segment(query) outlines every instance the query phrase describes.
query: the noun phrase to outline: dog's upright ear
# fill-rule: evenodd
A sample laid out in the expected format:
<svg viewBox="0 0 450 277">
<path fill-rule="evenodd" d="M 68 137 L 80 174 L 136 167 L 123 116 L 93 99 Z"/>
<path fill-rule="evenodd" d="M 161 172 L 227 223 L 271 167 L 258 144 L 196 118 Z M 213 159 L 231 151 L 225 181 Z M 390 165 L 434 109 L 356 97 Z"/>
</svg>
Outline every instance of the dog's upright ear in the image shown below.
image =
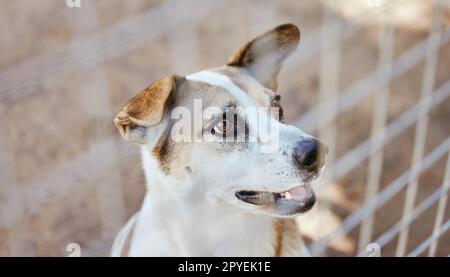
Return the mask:
<svg viewBox="0 0 450 277">
<path fill-rule="evenodd" d="M 166 110 L 170 103 L 175 89 L 178 77 L 174 75 L 171 75 L 157 81 L 142 91 L 130 100 L 126 105 L 117 115 L 114 120 L 114 124 L 124 139 L 138 143 L 143 144 L 147 143 L 146 136 L 148 127 L 154 126 L 160 123 Z"/>
<path fill-rule="evenodd" d="M 297 48 L 300 38 L 300 31 L 294 24 L 283 24 L 257 37 L 245 45 L 236 53 L 232 56 L 228 63 L 229 66 L 246 67 L 253 76 L 261 83 L 268 88 L 274 91 L 277 89 L 277 76 L 285 59 Z"/>
</svg>

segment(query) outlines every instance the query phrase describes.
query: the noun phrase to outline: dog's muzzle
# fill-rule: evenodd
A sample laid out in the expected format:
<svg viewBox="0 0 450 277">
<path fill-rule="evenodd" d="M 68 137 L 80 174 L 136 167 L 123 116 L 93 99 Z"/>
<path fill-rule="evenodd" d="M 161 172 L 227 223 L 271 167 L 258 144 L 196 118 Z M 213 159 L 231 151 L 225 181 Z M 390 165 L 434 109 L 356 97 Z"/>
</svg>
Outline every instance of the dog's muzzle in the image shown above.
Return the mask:
<svg viewBox="0 0 450 277">
<path fill-rule="evenodd" d="M 308 211 L 313 207 L 316 201 L 316 197 L 310 185 L 309 181 L 318 176 L 320 170 L 325 164 L 325 157 L 329 150 L 327 146 L 313 138 L 311 138 L 297 143 L 293 149 L 292 154 L 293 159 L 296 166 L 302 173 L 303 179 L 302 185 L 297 186 L 285 191 L 279 192 L 255 191 L 250 191 L 244 190 L 236 192 L 236 197 L 242 201 L 265 208 L 265 210 L 281 216 L 289 216 Z"/>
</svg>

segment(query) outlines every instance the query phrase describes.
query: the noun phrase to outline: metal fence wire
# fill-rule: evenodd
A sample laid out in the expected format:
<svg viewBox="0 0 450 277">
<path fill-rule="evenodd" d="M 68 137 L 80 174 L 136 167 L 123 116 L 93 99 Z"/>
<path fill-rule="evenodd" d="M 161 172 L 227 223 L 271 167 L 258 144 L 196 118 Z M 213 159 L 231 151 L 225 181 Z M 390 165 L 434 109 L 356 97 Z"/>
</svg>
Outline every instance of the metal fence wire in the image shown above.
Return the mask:
<svg viewBox="0 0 450 277">
<path fill-rule="evenodd" d="M 7 3 L 1 14 L 12 14 L 28 10 L 22 19 L 5 21 L 0 32 L 2 42 L 12 36 L 13 40 L 21 39 L 17 31 L 27 27 L 38 33 L 50 30 L 64 37 L 47 51 L 45 45 L 38 51 L 16 56 L 15 43 L 5 43 L 0 55 L 0 111 L 2 115 L 0 141 L 0 250 L 0 255 L 64 255 L 66 242 L 80 241 L 85 255 L 107 255 L 114 235 L 139 206 L 143 188 L 135 189 L 131 184 L 142 184 L 144 180 L 138 164 L 138 150 L 131 145 L 121 142 L 110 123 L 120 104 L 161 74 L 172 72 L 186 73 L 220 65 L 214 62 L 227 59 L 221 52 L 232 53 L 232 46 L 239 47 L 238 41 L 289 20 L 299 25 L 303 32 L 299 49 L 287 63 L 281 75 L 286 84 L 287 99 L 307 100 L 300 112 L 287 113 L 290 123 L 316 135 L 327 143 L 331 150 L 327 168 L 316 187 L 319 197 L 335 187 L 345 194 L 340 203 L 323 201 L 323 208 L 337 215 L 339 222 L 310 240 L 308 247 L 313 256 L 338 255 L 368 256 L 368 245 L 379 245 L 381 255 L 402 256 L 436 255 L 447 256 L 450 252 L 448 192 L 450 185 L 450 1 L 352 0 L 346 2 L 329 0 L 288 2 L 219 0 L 179 1 L 82 1 L 80 10 L 69 8 L 61 1 L 49 1 L 33 13 L 28 0 Z M 364 39 L 370 66 L 363 66 L 358 52 L 348 49 Z M 414 14 L 426 10 L 425 23 L 401 23 L 405 14 Z M 234 31 L 225 38 L 220 36 L 222 29 L 247 30 L 236 33 L 237 38 L 222 46 L 217 41 L 229 39 Z M 50 152 L 42 143 L 63 147 L 67 155 Z M 332 246 L 351 239 L 350 250 L 340 252 Z M 17 123 L 17 116 L 23 114 L 29 122 L 32 127 Z M 363 127 L 354 126 L 354 117 L 367 118 Z M 312 94 L 293 96 L 293 91 L 300 87 Z M 219 52 L 210 62 L 204 52 Z M 85 121 L 69 126 L 81 114 Z M 285 110 L 299 110 L 287 102 Z M 409 33 L 417 33 L 412 40 L 404 38 Z M 48 132 L 61 139 L 44 138 Z M 39 16 L 39 12 L 60 16 Z M 394 155 L 399 151 L 407 152 L 400 157 Z M 346 72 L 350 64 L 354 74 Z M 105 16 L 109 12 L 116 12 L 115 16 Z M 75 112 L 62 115 L 66 109 Z M 61 26 L 51 24 L 59 20 Z M 154 64 L 148 69 L 146 63 Z"/>
</svg>

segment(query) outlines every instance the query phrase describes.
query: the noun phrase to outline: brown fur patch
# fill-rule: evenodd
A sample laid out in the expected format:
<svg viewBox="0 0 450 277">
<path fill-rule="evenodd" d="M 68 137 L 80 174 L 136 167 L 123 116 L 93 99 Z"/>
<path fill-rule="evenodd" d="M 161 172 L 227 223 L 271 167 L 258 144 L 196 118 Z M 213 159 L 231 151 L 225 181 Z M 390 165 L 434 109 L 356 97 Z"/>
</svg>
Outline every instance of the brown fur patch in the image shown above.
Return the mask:
<svg viewBox="0 0 450 277">
<path fill-rule="evenodd" d="M 164 111 L 167 106 L 166 104 L 175 86 L 175 76 L 169 76 L 165 78 L 157 81 L 142 91 L 130 100 L 127 105 L 126 110 L 130 117 L 131 117 L 145 121 L 148 126 L 154 125 L 159 123 L 162 118 Z"/>
<path fill-rule="evenodd" d="M 273 224 L 274 232 L 275 236 L 274 243 L 274 248 L 275 252 L 274 253 L 275 257 L 277 257 L 281 256 L 282 251 L 283 237 L 284 229 L 283 231 L 284 224 L 284 220 L 280 219 L 282 220 L 275 220 Z"/>
<path fill-rule="evenodd" d="M 275 98 L 274 96 L 271 100 L 271 107 L 279 108 L 278 109 L 278 113 L 277 118 L 280 122 L 284 122 L 284 113 L 283 108 L 280 102 L 280 96 L 278 95 L 277 94 Z"/>
<path fill-rule="evenodd" d="M 257 79 L 265 86 L 274 91 L 277 89 L 277 83 L 276 78 L 285 59 L 296 49 L 300 39 L 300 31 L 294 24 L 283 24 L 257 37 L 246 44 L 229 59 L 228 66 L 243 67 L 248 68 Z"/>
<path fill-rule="evenodd" d="M 227 64 L 231 66 L 244 66 L 253 63 L 255 58 L 255 53 L 252 48 L 256 42 L 257 44 L 259 40 L 270 36 L 272 41 L 277 42 L 268 46 L 265 50 L 274 50 L 280 48 L 286 48 L 284 47 L 294 44 L 296 47 L 300 38 L 300 31 L 295 25 L 291 24 L 283 24 L 257 37 L 251 41 L 246 44 L 235 53 L 229 60 Z"/>
<path fill-rule="evenodd" d="M 302 236 L 295 220 L 296 219 L 278 219 L 274 220 L 273 226 L 274 232 L 274 256 L 295 256 L 299 254 L 302 246 L 303 246 Z"/>
<path fill-rule="evenodd" d="M 155 146 L 151 151 L 155 158 L 159 161 L 161 169 L 166 175 L 170 175 L 170 170 L 171 158 L 174 147 L 174 143 L 170 138 L 170 132 L 171 126 L 169 126 L 164 132 L 164 133 L 160 138 Z"/>
<path fill-rule="evenodd" d="M 144 128 L 152 126 L 157 124 L 161 121 L 165 111 L 170 103 L 172 98 L 171 96 L 176 86 L 176 77 L 172 75 L 157 81 L 142 91 L 130 100 L 126 106 L 120 111 L 114 120 L 115 125 L 119 132 L 125 139 L 134 141 L 140 143 L 145 143 L 140 133 L 136 132 L 132 135 L 133 131 L 137 131 L 139 127 Z"/>
</svg>

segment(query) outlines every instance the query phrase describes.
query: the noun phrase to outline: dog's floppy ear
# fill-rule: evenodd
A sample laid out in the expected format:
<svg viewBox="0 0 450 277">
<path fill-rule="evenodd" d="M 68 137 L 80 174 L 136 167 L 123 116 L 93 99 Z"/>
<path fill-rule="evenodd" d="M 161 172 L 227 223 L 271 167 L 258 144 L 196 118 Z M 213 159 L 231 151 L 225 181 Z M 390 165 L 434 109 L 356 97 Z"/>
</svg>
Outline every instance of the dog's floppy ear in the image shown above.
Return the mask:
<svg viewBox="0 0 450 277">
<path fill-rule="evenodd" d="M 231 66 L 244 67 L 248 69 L 252 75 L 268 88 L 275 91 L 277 88 L 277 76 L 285 59 L 296 49 L 300 39 L 300 31 L 294 24 L 283 24 L 257 37 L 245 45 L 236 53 L 232 56 L 228 63 Z"/>
<path fill-rule="evenodd" d="M 160 123 L 167 108 L 171 100 L 174 91 L 176 87 L 176 81 L 177 77 L 175 75 L 171 75 L 155 82 L 131 99 L 127 104 L 117 115 L 114 120 L 114 124 L 122 136 L 127 140 L 143 144 L 146 144 L 146 138 L 147 128 L 156 125 Z"/>
</svg>

